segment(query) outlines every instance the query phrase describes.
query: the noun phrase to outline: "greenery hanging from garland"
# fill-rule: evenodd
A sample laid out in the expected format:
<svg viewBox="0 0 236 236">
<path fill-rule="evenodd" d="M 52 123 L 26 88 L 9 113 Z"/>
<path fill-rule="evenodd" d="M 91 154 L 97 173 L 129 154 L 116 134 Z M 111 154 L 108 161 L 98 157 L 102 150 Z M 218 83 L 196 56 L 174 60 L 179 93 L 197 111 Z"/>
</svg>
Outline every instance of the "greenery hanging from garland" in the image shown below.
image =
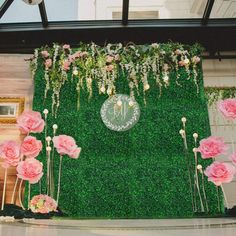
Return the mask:
<svg viewBox="0 0 236 236">
<path fill-rule="evenodd" d="M 213 105 L 219 101 L 222 100 L 229 98 L 236 98 L 236 87 L 207 87 L 203 90 L 205 90 L 205 93 L 208 103 L 210 106 Z"/>
<path fill-rule="evenodd" d="M 200 60 L 200 55 L 203 49 L 200 45 L 188 46 L 175 43 L 161 44 L 154 43 L 150 45 L 139 45 L 129 44 L 125 46 L 121 44 L 108 44 L 104 48 L 93 43 L 89 44 L 85 44 L 81 43 L 77 49 L 71 49 L 69 44 L 62 45 L 54 44 L 52 48 L 47 46 L 35 50 L 34 56 L 31 61 L 31 68 L 34 75 L 39 66 L 43 65 L 45 85 L 44 100 L 48 95 L 48 91 L 52 89 L 52 111 L 56 114 L 60 104 L 60 93 L 62 88 L 66 81 L 77 82 L 76 91 L 78 94 L 78 101 L 77 106 L 80 107 L 80 96 L 81 90 L 87 90 L 89 100 L 92 97 L 94 85 L 98 90 L 100 94 L 107 94 L 110 96 L 116 94 L 117 90 L 116 85 L 120 76 L 126 77 L 131 99 L 134 99 L 142 93 L 145 104 L 146 102 L 145 95 L 150 88 L 150 78 L 155 81 L 155 84 L 159 91 L 159 96 L 161 96 L 163 87 L 168 87 L 170 83 L 175 83 L 180 86 L 182 86 L 179 80 L 180 75 L 179 70 L 186 70 L 186 80 L 192 80 L 196 86 L 196 91 L 199 92 L 199 86 L 198 75 Z M 171 82 L 170 78 L 173 73 L 177 76 Z"/>
</svg>

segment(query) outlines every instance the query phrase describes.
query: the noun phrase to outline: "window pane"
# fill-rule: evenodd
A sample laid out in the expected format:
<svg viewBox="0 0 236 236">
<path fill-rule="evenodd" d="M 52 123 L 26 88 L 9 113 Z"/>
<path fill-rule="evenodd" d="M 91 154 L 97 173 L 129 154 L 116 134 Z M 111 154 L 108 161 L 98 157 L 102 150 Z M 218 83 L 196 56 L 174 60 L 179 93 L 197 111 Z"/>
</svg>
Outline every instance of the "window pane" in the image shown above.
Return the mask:
<svg viewBox="0 0 236 236">
<path fill-rule="evenodd" d="M 210 17 L 213 18 L 236 18 L 236 0 L 215 0 Z"/>
</svg>

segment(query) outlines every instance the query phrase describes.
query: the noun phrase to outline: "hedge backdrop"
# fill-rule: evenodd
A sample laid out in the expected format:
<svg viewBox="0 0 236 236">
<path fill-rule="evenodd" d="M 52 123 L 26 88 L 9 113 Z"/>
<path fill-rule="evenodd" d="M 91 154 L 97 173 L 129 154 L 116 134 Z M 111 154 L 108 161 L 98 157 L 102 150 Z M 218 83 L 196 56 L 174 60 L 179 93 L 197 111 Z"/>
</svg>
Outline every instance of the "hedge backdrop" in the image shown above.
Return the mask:
<svg viewBox="0 0 236 236">
<path fill-rule="evenodd" d="M 52 135 L 51 127 L 55 123 L 59 125 L 58 133 L 74 136 L 78 145 L 83 148 L 79 160 L 74 160 L 64 156 L 63 163 L 61 192 L 60 201 L 60 208 L 70 216 L 76 216 L 80 218 L 156 218 L 189 217 L 193 216 L 187 169 L 183 147 L 183 143 L 179 131 L 182 127 L 181 119 L 184 115 L 187 119 L 188 144 L 192 151 L 193 145 L 192 133 L 198 132 L 200 139 L 210 135 L 210 130 L 207 107 L 203 90 L 203 76 L 200 68 L 199 74 L 200 86 L 200 93 L 196 93 L 196 85 L 190 80 L 186 80 L 187 75 L 184 70 L 180 71 L 181 87 L 172 82 L 169 87 L 163 90 L 161 98 L 159 98 L 158 89 L 150 89 L 146 94 L 147 105 L 144 104 L 142 96 L 136 98 L 140 106 L 141 113 L 139 122 L 130 130 L 123 132 L 110 131 L 101 121 L 100 110 L 102 105 L 109 96 L 99 95 L 94 86 L 93 98 L 89 101 L 86 94 L 80 93 L 80 109 L 77 111 L 77 95 L 75 91 L 76 83 L 66 82 L 61 91 L 59 108 L 57 118 L 49 115 L 48 120 L 48 133 Z M 44 100 L 45 81 L 43 79 L 44 71 L 42 67 L 36 71 L 34 92 L 33 109 L 41 112 L 46 108 L 50 110 L 52 103 L 50 99 Z M 217 197 L 215 185 L 205 179 L 208 202 L 210 210 L 209 216 L 217 215 Z M 128 89 L 125 77 L 120 76 L 117 85 L 117 93 L 128 94 Z M 211 161 L 198 159 L 205 168 Z M 38 194 L 38 185 L 33 185 L 32 194 Z M 39 159 L 46 163 L 46 154 L 42 153 Z M 58 170 L 59 156 L 56 155 L 55 169 Z M 194 157 L 191 151 L 189 159 L 194 163 Z M 154 83 L 149 80 L 151 88 Z M 57 170 L 54 177 L 57 181 Z M 170 75 L 175 78 L 175 73 Z M 44 138 L 43 133 L 40 138 Z"/>
</svg>

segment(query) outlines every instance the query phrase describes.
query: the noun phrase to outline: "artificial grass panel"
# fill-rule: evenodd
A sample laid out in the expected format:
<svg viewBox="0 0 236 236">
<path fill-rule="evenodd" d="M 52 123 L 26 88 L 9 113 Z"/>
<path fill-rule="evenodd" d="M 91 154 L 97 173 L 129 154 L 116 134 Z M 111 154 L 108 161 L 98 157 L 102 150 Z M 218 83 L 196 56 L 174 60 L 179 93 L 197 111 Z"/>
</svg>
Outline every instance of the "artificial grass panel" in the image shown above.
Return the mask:
<svg viewBox="0 0 236 236">
<path fill-rule="evenodd" d="M 175 82 L 175 74 L 171 75 L 169 88 L 163 89 L 163 93 L 160 99 L 158 90 L 150 78 L 149 81 L 151 88 L 146 95 L 147 105 L 144 105 L 143 96 L 137 97 L 141 112 L 140 121 L 131 129 L 124 132 L 117 132 L 109 130 L 102 122 L 100 114 L 101 106 L 108 96 L 98 95 L 95 86 L 92 99 L 88 102 L 86 91 L 81 94 L 81 108 L 77 112 L 77 96 L 75 88 L 76 84 L 72 82 L 66 82 L 61 92 L 60 98 L 61 104 L 56 119 L 49 114 L 48 121 L 48 133 L 52 135 L 51 127 L 55 123 L 59 125 L 58 133 L 73 136 L 82 150 L 79 160 L 69 159 L 67 156 L 63 157 L 63 164 L 61 192 L 59 207 L 70 216 L 77 216 L 83 218 L 152 218 L 189 217 L 193 216 L 187 169 L 182 140 L 179 131 L 182 127 L 181 119 L 184 115 L 187 119 L 187 132 L 189 140 L 190 153 L 189 157 L 194 163 L 194 157 L 192 153 L 193 143 L 192 133 L 198 132 L 200 139 L 210 135 L 210 130 L 207 107 L 203 92 L 202 71 L 199 69 L 200 93 L 196 93 L 196 87 L 191 79 L 186 81 L 186 73 L 182 71 L 179 80 L 182 86 L 177 86 Z M 43 78 L 43 70 L 38 70 L 35 77 L 35 89 L 33 105 L 33 109 L 41 112 L 46 108 L 50 110 L 51 106 L 50 91 L 46 102 L 43 97 L 45 85 Z M 206 186 L 210 215 L 218 215 L 216 190 L 214 184 L 206 182 Z M 117 93 L 129 93 L 125 83 L 126 78 L 120 77 L 117 86 Z M 211 161 L 198 159 L 203 166 L 209 165 Z M 36 185 L 32 187 L 32 194 L 38 194 L 38 186 Z M 58 170 L 59 156 L 56 156 L 55 171 Z M 39 158 L 46 164 L 45 152 Z M 57 171 L 54 178 L 57 180 Z M 44 134 L 38 135 L 43 138 Z"/>
</svg>

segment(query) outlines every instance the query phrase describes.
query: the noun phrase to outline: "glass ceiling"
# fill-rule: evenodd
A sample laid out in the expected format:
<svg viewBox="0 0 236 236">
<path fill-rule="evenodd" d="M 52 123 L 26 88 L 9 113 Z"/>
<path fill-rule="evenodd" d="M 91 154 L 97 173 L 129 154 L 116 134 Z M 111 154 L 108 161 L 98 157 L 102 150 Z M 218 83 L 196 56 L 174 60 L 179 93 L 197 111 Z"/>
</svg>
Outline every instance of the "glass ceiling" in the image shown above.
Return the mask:
<svg viewBox="0 0 236 236">
<path fill-rule="evenodd" d="M 123 0 L 44 0 L 48 19 L 48 21 L 65 21 L 88 20 L 122 20 L 122 10 Z M 206 6 L 207 0 L 133 0 L 129 0 L 129 19 L 168 19 L 191 18 L 202 18 Z M 21 0 L 14 0 L 13 2 L 0 20 L 0 23 L 38 22 L 41 22 L 41 17 L 39 12 L 38 5 L 31 6 L 26 4 Z M 213 18 L 236 18 L 236 0 L 215 0 L 210 17 Z M 4 0 L 0 0 L 0 5 L 4 4 Z"/>
</svg>

